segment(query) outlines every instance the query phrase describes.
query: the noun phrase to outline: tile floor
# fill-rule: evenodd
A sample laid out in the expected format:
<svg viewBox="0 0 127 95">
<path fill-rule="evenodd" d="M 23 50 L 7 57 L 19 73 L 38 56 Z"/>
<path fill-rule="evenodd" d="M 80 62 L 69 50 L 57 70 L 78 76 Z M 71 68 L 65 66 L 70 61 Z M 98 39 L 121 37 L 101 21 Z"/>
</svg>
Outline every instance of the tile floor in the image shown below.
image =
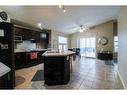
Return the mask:
<svg viewBox="0 0 127 95">
<path fill-rule="evenodd" d="M 16 70 L 16 76 L 20 76 L 24 78 L 25 78 L 25 82 L 21 84 L 16 86 L 15 89 L 124 89 L 122 84 L 119 78 L 117 71 L 117 65 L 115 62 L 114 66 L 110 65 L 105 65 L 103 61 L 95 59 L 93 59 L 82 57 L 81 59 L 77 57 L 75 61 L 73 61 L 73 70 L 71 74 L 71 78 L 69 83 L 65 85 L 49 86 L 45 85 L 44 82 L 44 81 L 31 82 L 31 80 L 36 72 L 38 70 L 43 69 L 43 64 L 42 64 L 28 68 L 20 69 L 21 70 Z"/>
</svg>

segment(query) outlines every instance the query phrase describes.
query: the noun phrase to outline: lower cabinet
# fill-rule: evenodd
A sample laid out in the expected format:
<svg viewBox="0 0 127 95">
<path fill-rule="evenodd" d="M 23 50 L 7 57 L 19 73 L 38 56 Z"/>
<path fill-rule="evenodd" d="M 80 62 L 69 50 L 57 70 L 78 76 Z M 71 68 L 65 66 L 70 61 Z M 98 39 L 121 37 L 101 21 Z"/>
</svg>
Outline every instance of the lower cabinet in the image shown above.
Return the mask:
<svg viewBox="0 0 127 95">
<path fill-rule="evenodd" d="M 6 74 L 1 77 L 0 78 L 0 89 L 9 89 L 9 73 Z"/>
<path fill-rule="evenodd" d="M 101 60 L 113 60 L 113 53 L 97 53 L 97 58 Z"/>
<path fill-rule="evenodd" d="M 41 63 L 44 63 L 44 57 L 42 56 L 43 54 L 46 50 L 42 51 L 38 51 L 24 52 L 16 52 L 15 55 L 15 69 L 20 69 L 21 68 L 33 66 Z M 33 52 L 37 52 L 37 58 L 35 59 L 31 59 L 30 56 L 30 54 Z"/>
<path fill-rule="evenodd" d="M 18 52 L 16 53 L 15 54 L 15 69 L 17 69 L 24 68 L 26 64 L 26 52 Z"/>
<path fill-rule="evenodd" d="M 39 63 L 44 63 L 44 58 L 43 53 L 47 50 L 43 51 L 39 51 L 38 55 L 39 57 Z"/>
</svg>

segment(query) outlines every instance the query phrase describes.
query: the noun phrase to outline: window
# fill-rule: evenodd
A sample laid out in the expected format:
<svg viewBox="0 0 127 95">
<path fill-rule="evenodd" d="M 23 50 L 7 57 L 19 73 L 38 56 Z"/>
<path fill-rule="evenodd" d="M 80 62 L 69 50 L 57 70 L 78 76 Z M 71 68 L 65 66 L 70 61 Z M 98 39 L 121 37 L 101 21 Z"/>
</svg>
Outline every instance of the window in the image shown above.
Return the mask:
<svg viewBox="0 0 127 95">
<path fill-rule="evenodd" d="M 58 46 L 59 50 L 64 50 L 65 52 L 68 48 L 67 43 L 67 38 L 62 36 L 59 36 L 58 39 L 59 48 Z"/>
<path fill-rule="evenodd" d="M 115 36 L 114 39 L 114 52 L 118 52 L 118 36 Z"/>
</svg>

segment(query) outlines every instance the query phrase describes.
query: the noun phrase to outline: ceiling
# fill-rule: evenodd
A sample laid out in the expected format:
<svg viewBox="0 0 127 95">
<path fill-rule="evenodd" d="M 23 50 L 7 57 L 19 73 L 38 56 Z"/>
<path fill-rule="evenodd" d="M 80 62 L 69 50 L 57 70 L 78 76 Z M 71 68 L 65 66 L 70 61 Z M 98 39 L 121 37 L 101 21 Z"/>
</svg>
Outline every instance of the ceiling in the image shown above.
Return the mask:
<svg viewBox="0 0 127 95">
<path fill-rule="evenodd" d="M 58 6 L 0 6 L 1 9 L 7 12 L 12 19 L 18 20 L 26 23 L 31 24 L 36 27 L 37 27 L 38 23 L 41 23 L 43 27 L 44 28 L 51 29 L 57 31 L 66 33 L 70 34 L 76 32 L 78 31 L 74 29 L 76 28 L 74 27 L 78 27 L 81 25 L 88 27 L 96 26 L 97 25 L 103 23 L 107 21 L 116 19 L 117 17 L 118 12 L 120 7 L 118 6 L 65 6 L 66 11 L 64 14 L 62 11 Z"/>
</svg>

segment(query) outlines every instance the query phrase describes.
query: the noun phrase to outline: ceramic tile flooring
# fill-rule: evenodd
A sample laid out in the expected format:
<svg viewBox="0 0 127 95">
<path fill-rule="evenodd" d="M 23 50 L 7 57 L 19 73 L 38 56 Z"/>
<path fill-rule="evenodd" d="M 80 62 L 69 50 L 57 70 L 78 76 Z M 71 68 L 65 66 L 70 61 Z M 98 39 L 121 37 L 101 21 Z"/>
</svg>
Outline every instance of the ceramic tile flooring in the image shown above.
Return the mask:
<svg viewBox="0 0 127 95">
<path fill-rule="evenodd" d="M 93 59 L 82 57 L 81 59 L 77 57 L 75 61 L 73 61 L 73 70 L 71 74 L 71 78 L 69 83 L 65 85 L 49 86 L 45 85 L 43 81 L 30 82 L 37 70 L 42 69 L 43 69 L 43 64 L 42 64 L 28 68 L 20 69 L 21 70 L 16 70 L 16 76 L 21 76 L 19 77 L 25 78 L 25 81 L 22 83 L 16 86 L 15 89 L 124 89 L 122 84 L 119 78 L 117 71 L 117 65 L 115 62 L 114 66 L 110 65 L 105 65 L 105 63 L 103 61 L 95 59 Z"/>
</svg>

